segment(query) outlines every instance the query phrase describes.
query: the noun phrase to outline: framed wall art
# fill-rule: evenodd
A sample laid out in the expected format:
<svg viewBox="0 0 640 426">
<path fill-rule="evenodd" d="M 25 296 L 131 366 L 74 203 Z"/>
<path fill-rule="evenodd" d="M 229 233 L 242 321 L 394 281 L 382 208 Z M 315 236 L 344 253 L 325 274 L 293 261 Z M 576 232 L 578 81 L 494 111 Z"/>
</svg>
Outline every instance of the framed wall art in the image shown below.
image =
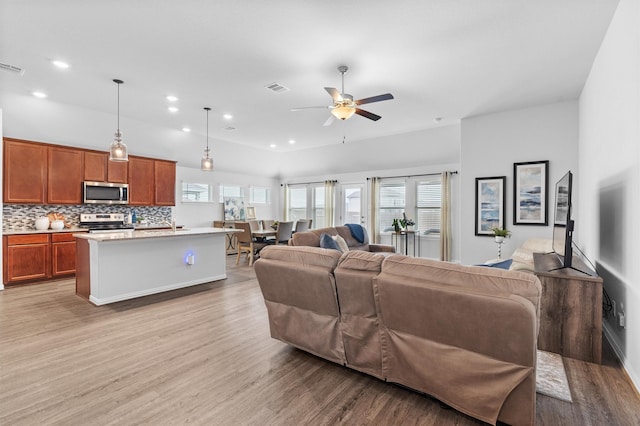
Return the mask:
<svg viewBox="0 0 640 426">
<path fill-rule="evenodd" d="M 255 220 L 256 218 L 256 212 L 255 207 L 251 206 L 247 206 L 249 207 L 246 207 L 246 219 L 249 220 Z"/>
<path fill-rule="evenodd" d="M 537 225 L 546 226 L 548 222 L 548 177 L 549 161 L 535 161 L 537 162 L 514 163 L 514 187 L 513 210 L 513 225 Z"/>
<path fill-rule="evenodd" d="M 506 176 L 494 177 L 476 178 L 476 190 L 475 195 L 476 199 L 475 218 L 475 235 L 480 236 L 493 236 L 492 228 L 504 228 L 505 224 L 505 192 Z"/>
</svg>

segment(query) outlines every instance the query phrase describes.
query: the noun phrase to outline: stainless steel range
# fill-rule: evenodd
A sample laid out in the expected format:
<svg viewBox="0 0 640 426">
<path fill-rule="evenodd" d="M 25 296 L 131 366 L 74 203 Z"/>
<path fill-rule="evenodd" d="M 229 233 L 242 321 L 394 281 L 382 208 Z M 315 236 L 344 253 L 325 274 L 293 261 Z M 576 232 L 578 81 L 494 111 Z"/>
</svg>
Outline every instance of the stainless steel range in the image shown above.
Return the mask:
<svg viewBox="0 0 640 426">
<path fill-rule="evenodd" d="M 119 213 L 109 213 L 105 214 L 80 214 L 80 219 L 79 226 L 88 229 L 90 233 L 113 232 L 121 232 L 124 230 L 133 230 L 134 228 L 132 224 L 126 223 L 126 218 L 125 214 Z"/>
</svg>

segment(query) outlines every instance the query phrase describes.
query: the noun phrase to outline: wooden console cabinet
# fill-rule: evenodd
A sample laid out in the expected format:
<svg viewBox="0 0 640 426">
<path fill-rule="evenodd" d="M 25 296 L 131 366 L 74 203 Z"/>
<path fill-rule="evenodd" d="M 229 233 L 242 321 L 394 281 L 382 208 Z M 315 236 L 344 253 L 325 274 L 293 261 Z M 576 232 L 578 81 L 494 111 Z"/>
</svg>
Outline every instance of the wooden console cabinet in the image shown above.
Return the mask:
<svg viewBox="0 0 640 426">
<path fill-rule="evenodd" d="M 552 270 L 561 267 L 560 260 L 556 254 L 536 254 L 534 256 L 534 268 L 542 286 L 542 292 L 538 349 L 560 354 L 564 356 L 594 363 L 601 363 L 602 351 L 602 278 L 598 276 L 578 258 L 574 258 L 572 262 L 574 267 L 579 270 L 567 269 Z"/>
</svg>

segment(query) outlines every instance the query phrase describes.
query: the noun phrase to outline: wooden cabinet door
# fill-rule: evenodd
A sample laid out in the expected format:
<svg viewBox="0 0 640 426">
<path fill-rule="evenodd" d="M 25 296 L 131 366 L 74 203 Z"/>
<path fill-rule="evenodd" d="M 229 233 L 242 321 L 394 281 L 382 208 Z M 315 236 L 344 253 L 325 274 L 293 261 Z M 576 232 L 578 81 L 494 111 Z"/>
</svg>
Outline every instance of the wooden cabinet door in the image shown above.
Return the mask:
<svg viewBox="0 0 640 426">
<path fill-rule="evenodd" d="M 155 161 L 152 159 L 129 156 L 128 168 L 129 184 L 129 205 L 153 205 L 155 185 L 154 183 L 155 173 Z"/>
<path fill-rule="evenodd" d="M 4 138 L 3 168 L 4 172 L 4 203 L 30 203 L 43 204 L 45 200 L 47 177 L 47 146 L 35 144 Z"/>
<path fill-rule="evenodd" d="M 84 180 L 88 181 L 105 182 L 107 177 L 107 167 L 108 155 L 107 153 L 93 152 L 84 152 Z"/>
<path fill-rule="evenodd" d="M 108 161 L 108 172 L 107 181 L 113 183 L 128 183 L 128 162 L 120 162 Z M 108 159 L 108 153 L 107 156 Z"/>
<path fill-rule="evenodd" d="M 4 245 L 4 256 L 5 284 L 20 283 L 18 282 L 40 279 L 45 279 L 50 277 L 50 244 L 47 234 L 35 234 L 26 236 L 7 236 L 3 237 Z"/>
<path fill-rule="evenodd" d="M 54 277 L 64 275 L 75 274 L 76 248 L 76 244 L 74 240 L 73 242 L 63 242 L 51 243 L 52 276 Z"/>
<path fill-rule="evenodd" d="M 79 149 L 55 147 L 51 146 L 48 150 L 48 169 L 47 192 L 47 202 L 50 204 L 82 204 L 82 185 L 84 174 L 84 152 Z"/>
<path fill-rule="evenodd" d="M 176 163 L 168 161 L 155 160 L 155 205 L 170 206 L 175 206 L 175 185 Z"/>
</svg>

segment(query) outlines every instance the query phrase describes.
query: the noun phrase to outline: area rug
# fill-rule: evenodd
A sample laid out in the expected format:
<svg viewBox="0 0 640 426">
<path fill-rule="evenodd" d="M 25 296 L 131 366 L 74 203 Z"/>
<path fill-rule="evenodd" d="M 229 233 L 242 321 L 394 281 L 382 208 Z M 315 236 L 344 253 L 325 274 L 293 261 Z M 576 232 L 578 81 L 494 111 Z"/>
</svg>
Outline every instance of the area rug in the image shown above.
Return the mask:
<svg viewBox="0 0 640 426">
<path fill-rule="evenodd" d="M 561 355 L 539 350 L 537 352 L 537 366 L 536 389 L 537 393 L 545 395 L 565 401 L 572 402 L 571 394 Z"/>
</svg>

